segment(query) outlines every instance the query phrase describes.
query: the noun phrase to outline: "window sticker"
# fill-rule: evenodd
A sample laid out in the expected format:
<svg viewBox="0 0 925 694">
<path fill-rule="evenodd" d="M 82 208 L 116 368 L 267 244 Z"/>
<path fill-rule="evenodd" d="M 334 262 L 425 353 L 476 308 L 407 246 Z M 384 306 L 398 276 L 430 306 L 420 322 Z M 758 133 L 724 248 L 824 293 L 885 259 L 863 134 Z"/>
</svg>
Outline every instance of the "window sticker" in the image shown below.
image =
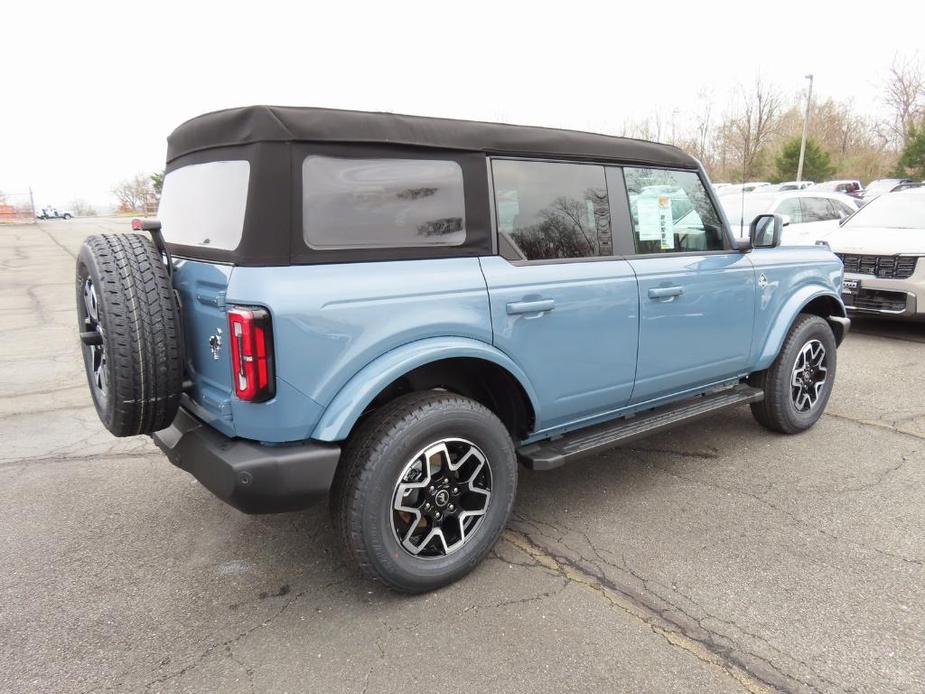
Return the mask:
<svg viewBox="0 0 925 694">
<path fill-rule="evenodd" d="M 497 195 L 497 211 L 499 231 L 506 233 L 511 233 L 514 229 L 514 223 L 516 218 L 520 211 L 517 191 L 506 191 Z"/>
<path fill-rule="evenodd" d="M 654 197 L 641 197 L 637 199 L 638 235 L 640 241 L 662 241 L 662 227 L 659 203 L 659 199 Z"/>
<path fill-rule="evenodd" d="M 674 229 L 671 202 L 669 196 L 663 195 L 658 197 L 659 235 L 662 250 L 670 250 L 674 248 Z"/>
</svg>

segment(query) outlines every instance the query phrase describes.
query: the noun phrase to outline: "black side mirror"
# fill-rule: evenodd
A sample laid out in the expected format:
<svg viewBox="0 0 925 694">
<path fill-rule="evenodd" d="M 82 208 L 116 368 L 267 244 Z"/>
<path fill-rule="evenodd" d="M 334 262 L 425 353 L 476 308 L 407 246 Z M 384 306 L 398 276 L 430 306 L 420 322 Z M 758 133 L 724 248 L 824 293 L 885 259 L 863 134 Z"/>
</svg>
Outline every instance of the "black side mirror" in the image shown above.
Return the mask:
<svg viewBox="0 0 925 694">
<path fill-rule="evenodd" d="M 780 245 L 783 226 L 783 220 L 779 215 L 769 214 L 763 214 L 755 217 L 750 226 L 750 240 L 753 248 L 774 248 Z"/>
</svg>

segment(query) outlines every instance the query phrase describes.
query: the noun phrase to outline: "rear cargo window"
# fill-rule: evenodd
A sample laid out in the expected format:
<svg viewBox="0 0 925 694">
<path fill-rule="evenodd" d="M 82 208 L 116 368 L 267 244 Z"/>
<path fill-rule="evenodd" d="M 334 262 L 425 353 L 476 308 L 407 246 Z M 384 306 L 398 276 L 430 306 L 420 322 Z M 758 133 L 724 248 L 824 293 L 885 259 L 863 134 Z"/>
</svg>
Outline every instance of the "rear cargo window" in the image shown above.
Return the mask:
<svg viewBox="0 0 925 694">
<path fill-rule="evenodd" d="M 249 182 L 250 165 L 248 161 L 219 161 L 185 166 L 171 171 L 165 176 L 158 214 L 166 241 L 174 244 L 226 250 L 234 250 L 239 244 L 242 237 Z"/>
<path fill-rule="evenodd" d="M 350 159 L 311 155 L 302 164 L 303 206 L 303 232 L 306 243 L 314 249 L 334 249 L 457 246 L 465 242 L 465 211 L 462 168 L 455 161 L 404 159 Z"/>
</svg>

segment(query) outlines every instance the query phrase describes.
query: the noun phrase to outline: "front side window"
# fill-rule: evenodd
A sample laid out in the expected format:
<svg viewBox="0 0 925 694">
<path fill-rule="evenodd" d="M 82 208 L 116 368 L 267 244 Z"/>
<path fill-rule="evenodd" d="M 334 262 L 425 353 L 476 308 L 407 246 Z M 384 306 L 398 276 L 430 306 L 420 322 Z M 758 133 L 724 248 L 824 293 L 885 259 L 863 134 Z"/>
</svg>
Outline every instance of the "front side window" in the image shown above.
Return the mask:
<svg viewBox="0 0 925 694">
<path fill-rule="evenodd" d="M 303 232 L 306 243 L 314 249 L 398 248 L 462 245 L 466 239 L 463 176 L 461 167 L 455 161 L 406 159 L 353 159 L 311 155 L 302 162 Z"/>
<path fill-rule="evenodd" d="M 725 248 L 722 224 L 697 172 L 625 167 L 624 174 L 633 226 L 633 233 L 636 252 L 641 254 L 721 250 Z"/>
<path fill-rule="evenodd" d="M 780 203 L 775 211 L 776 214 L 787 216 L 791 224 L 798 224 L 802 223 L 802 212 L 799 198 L 789 198 L 784 200 Z"/>
<path fill-rule="evenodd" d="M 608 256 L 613 254 L 604 167 L 594 165 L 510 160 L 494 160 L 492 166 L 497 223 L 503 256 L 521 260 L 541 260 Z"/>
<path fill-rule="evenodd" d="M 209 162 L 181 167 L 166 173 L 158 209 L 158 217 L 161 222 L 165 240 L 174 244 L 233 251 L 239 245 L 243 232 L 248 193 L 250 165 L 246 160 Z"/>
</svg>

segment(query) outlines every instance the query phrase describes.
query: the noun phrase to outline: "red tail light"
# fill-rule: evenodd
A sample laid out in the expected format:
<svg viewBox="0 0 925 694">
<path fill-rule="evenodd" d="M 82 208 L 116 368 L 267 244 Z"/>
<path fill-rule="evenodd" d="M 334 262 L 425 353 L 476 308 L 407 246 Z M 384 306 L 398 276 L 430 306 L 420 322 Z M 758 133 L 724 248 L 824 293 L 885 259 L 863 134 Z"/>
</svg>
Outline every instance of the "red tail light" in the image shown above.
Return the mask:
<svg viewBox="0 0 925 694">
<path fill-rule="evenodd" d="M 275 392 L 275 381 L 273 365 L 272 333 L 269 313 L 266 309 L 254 307 L 233 307 L 228 313 L 231 356 L 235 393 L 242 401 L 261 402 L 272 398 Z"/>
</svg>

